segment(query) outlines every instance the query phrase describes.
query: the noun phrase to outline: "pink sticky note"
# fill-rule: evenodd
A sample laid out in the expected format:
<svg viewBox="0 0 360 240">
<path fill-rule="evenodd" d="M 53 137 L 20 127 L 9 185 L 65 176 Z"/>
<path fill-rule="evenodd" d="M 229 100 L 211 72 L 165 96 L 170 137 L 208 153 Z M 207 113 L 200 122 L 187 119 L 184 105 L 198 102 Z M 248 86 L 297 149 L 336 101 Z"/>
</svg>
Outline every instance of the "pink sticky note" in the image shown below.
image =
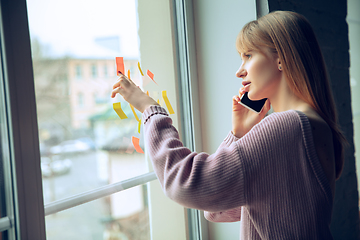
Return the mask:
<svg viewBox="0 0 360 240">
<path fill-rule="evenodd" d="M 116 57 L 117 74 L 117 76 L 119 71 L 123 74 L 125 74 L 125 70 L 124 65 L 123 57 Z"/>
</svg>

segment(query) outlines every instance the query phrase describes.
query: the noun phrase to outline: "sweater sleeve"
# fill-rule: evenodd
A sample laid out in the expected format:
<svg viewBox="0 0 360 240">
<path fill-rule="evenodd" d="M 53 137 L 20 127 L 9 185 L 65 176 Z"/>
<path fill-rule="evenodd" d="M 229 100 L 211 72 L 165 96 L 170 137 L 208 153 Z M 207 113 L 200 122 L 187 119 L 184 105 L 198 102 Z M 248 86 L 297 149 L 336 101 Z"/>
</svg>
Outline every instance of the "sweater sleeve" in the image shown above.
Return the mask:
<svg viewBox="0 0 360 240">
<path fill-rule="evenodd" d="M 143 114 L 146 149 L 149 155 L 158 178 L 166 195 L 171 199 L 186 207 L 198 209 L 214 213 L 222 212 L 249 204 L 249 199 L 253 201 L 252 191 L 248 188 L 257 187 L 253 184 L 261 184 L 266 181 L 266 164 L 258 164 L 262 162 L 267 162 L 268 152 L 276 152 L 281 151 L 282 147 L 277 140 L 283 138 L 282 132 L 275 127 L 269 127 L 273 120 L 262 121 L 258 124 L 242 138 L 238 139 L 230 133 L 214 154 L 200 153 L 193 152 L 183 146 L 178 134 L 164 108 L 157 106 L 152 106 L 145 110 Z M 214 214 L 209 213 L 211 218 L 216 219 Z"/>
<path fill-rule="evenodd" d="M 171 199 L 186 207 L 207 211 L 216 212 L 234 208 L 243 205 L 245 201 L 243 187 L 243 177 L 241 163 L 238 157 L 238 151 L 234 143 L 235 137 L 231 134 L 226 138 L 223 144 L 224 146 L 218 149 L 214 154 L 210 155 L 204 152 L 200 153 L 192 152 L 188 148 L 184 147 L 179 138 L 179 134 L 172 124 L 172 120 L 167 114 L 164 108 L 157 106 L 151 106 L 143 112 L 145 142 L 147 151 L 153 164 L 154 170 L 166 195 Z"/>
<path fill-rule="evenodd" d="M 209 212 L 205 211 L 204 214 L 205 218 L 209 221 L 214 222 L 233 222 L 240 221 L 241 219 L 241 207 L 236 207 L 236 208 L 224 211 L 216 212 Z"/>
</svg>

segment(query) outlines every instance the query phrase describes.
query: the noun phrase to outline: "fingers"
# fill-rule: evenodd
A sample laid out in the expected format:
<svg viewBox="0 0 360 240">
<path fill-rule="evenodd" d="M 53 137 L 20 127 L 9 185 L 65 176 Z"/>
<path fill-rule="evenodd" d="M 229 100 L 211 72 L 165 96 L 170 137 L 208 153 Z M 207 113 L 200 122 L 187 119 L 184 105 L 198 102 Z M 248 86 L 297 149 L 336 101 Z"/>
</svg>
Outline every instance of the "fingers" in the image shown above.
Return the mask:
<svg viewBox="0 0 360 240">
<path fill-rule="evenodd" d="M 271 100 L 267 99 L 262 110 L 260 114 L 265 116 L 265 114 L 269 111 L 271 107 L 270 101 Z"/>
<path fill-rule="evenodd" d="M 245 87 L 241 87 L 243 88 L 240 88 L 239 92 L 240 96 L 241 96 L 246 93 L 245 89 L 244 91 Z"/>
<path fill-rule="evenodd" d="M 240 97 L 238 96 L 233 96 L 233 104 L 241 102 L 240 101 Z"/>
<path fill-rule="evenodd" d="M 121 96 L 122 95 L 120 91 L 121 91 L 122 88 L 120 87 L 118 87 L 114 89 L 111 93 L 111 98 L 114 98 L 118 92 Z"/>
</svg>

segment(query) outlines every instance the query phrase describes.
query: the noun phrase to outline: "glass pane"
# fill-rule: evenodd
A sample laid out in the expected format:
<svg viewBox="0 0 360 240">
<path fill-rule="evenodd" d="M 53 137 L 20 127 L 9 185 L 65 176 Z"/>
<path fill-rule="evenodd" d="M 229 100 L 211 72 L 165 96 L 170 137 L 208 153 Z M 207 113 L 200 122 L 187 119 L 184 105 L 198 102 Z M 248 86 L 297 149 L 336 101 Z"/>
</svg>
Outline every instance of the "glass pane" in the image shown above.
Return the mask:
<svg viewBox="0 0 360 240">
<path fill-rule="evenodd" d="M 7 111 L 5 93 L 5 82 L 3 77 L 4 73 L 2 68 L 4 59 L 1 58 L 2 54 L 2 48 L 0 45 L 0 218 L 9 217 L 14 216 L 14 208 L 15 208 L 13 200 L 13 185 L 11 175 L 11 157 L 10 151 L 9 128 L 7 120 Z M 12 227 L 6 230 L 7 227 L 3 225 L 6 222 L 2 222 L 1 227 L 4 231 L 0 232 L 0 240 L 13 239 L 15 238 L 15 229 L 16 228 Z M 14 220 L 14 224 L 16 224 L 16 220 Z"/>
<path fill-rule="evenodd" d="M 129 105 L 118 96 L 114 99 L 110 98 L 112 86 L 117 81 L 116 72 L 115 57 L 124 57 L 124 64 L 134 82 L 141 86 L 143 81 L 138 66 L 139 59 L 136 4 L 135 0 L 116 0 L 94 1 L 70 0 L 59 1 L 55 0 L 27 0 L 36 96 L 43 183 L 44 205 L 68 197 L 105 185 L 131 178 L 149 172 L 144 153 L 139 153 L 137 149 L 144 149 L 142 133 L 135 115 L 140 119 L 141 115 L 137 110 L 134 114 Z M 146 189 L 139 186 L 120 193 L 62 212 L 57 213 L 46 217 L 47 239 L 149 239 L 149 223 L 147 211 Z M 128 118 L 120 119 L 113 108 L 113 103 L 121 102 L 122 109 Z M 139 145 L 133 143 L 134 138 L 140 140 Z"/>
<path fill-rule="evenodd" d="M 113 85 L 117 79 L 116 74 L 115 57 L 123 56 L 126 69 L 131 70 L 131 78 L 140 83 L 140 74 L 137 68 L 139 56 L 138 51 L 135 1 L 110 0 L 106 1 L 85 1 L 28 0 L 28 8 L 36 95 L 41 157 L 45 204 L 104 185 L 136 176 L 149 172 L 143 155 L 135 151 L 132 141 L 132 137 L 143 139 L 138 131 L 138 123 L 129 105 L 123 102 L 122 108 L 129 119 L 121 120 L 113 109 L 113 103 L 123 101 L 119 95 L 116 99 L 110 99 L 110 93 Z M 143 148 L 142 140 L 139 146 Z M 136 112 L 139 118 L 141 113 Z"/>
<path fill-rule="evenodd" d="M 146 194 L 147 196 L 147 187 L 146 185 L 135 187 L 125 191 L 114 194 L 108 197 L 103 198 L 54 214 L 47 216 L 46 219 L 47 239 L 56 240 L 70 239 L 107 240 L 145 240 L 150 239 L 149 215 Z"/>
</svg>

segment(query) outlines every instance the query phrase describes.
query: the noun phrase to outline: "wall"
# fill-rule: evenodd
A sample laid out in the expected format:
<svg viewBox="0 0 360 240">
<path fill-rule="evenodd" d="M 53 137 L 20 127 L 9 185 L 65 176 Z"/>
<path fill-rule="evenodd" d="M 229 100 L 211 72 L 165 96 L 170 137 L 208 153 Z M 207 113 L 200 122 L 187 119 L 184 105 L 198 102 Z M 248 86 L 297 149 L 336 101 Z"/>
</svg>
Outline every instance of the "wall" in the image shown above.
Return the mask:
<svg viewBox="0 0 360 240">
<path fill-rule="evenodd" d="M 354 130 L 355 149 L 356 169 L 358 175 L 360 171 L 360 94 L 360 68 L 359 70 L 360 62 L 360 46 L 359 42 L 360 36 L 360 14 L 359 16 L 360 8 L 360 0 L 348 0 L 348 13 L 347 20 L 349 27 L 349 33 L 350 55 L 350 83 L 351 89 L 353 118 Z M 360 179 L 358 176 L 358 186 L 360 186 Z"/>
<path fill-rule="evenodd" d="M 213 1 L 199 0 L 194 2 L 195 33 L 196 41 L 199 93 L 200 103 L 201 123 L 197 126 L 201 128 L 202 136 L 203 151 L 213 153 L 231 128 L 231 97 L 237 93 L 241 83 L 234 75 L 241 61 L 236 52 L 234 44 L 237 33 L 246 22 L 255 19 L 255 1 L 228 0 L 222 1 Z M 280 0 L 268 0 L 269 11 L 280 10 L 293 10 L 306 16 L 313 26 L 323 51 L 331 80 L 331 84 L 340 117 L 340 123 L 349 142 L 349 147 L 346 152 L 346 160 L 342 176 L 337 182 L 333 219 L 331 227 L 335 239 L 358 239 L 359 233 L 358 193 L 355 167 L 352 116 L 349 78 L 348 27 L 346 22 L 347 8 L 347 1 L 307 0 L 302 1 Z M 209 231 L 210 239 L 239 239 L 235 232 L 240 230 L 237 224 L 215 224 L 209 223 Z M 267 1 L 256 1 L 261 4 Z"/>
<path fill-rule="evenodd" d="M 232 96 L 237 95 L 241 84 L 241 79 L 236 78 L 235 74 L 241 63 L 240 57 L 235 47 L 235 43 L 236 37 L 244 24 L 256 18 L 255 1 L 235 0 L 212 1 L 204 0 L 193 1 L 193 5 L 195 28 L 196 54 L 196 60 L 198 75 L 200 122 L 195 122 L 195 127 L 201 128 L 202 151 L 210 153 L 214 153 L 231 129 L 231 118 Z M 212 223 L 208 222 L 209 240 L 239 240 L 239 223 Z"/>
<path fill-rule="evenodd" d="M 359 235 L 359 217 L 357 184 L 355 166 L 353 135 L 353 130 L 349 76 L 349 61 L 348 26 L 346 22 L 347 10 L 347 0 L 335 1 L 322 0 L 318 1 L 308 0 L 301 1 L 287 0 L 269 0 L 269 10 L 292 10 L 302 14 L 311 22 L 317 36 L 324 55 L 331 82 L 331 86 L 333 91 L 338 111 L 339 121 L 349 143 L 349 147 L 346 151 L 345 156 L 345 163 L 343 173 L 341 177 L 336 184 L 336 191 L 334 203 L 333 217 L 331 227 L 332 232 L 335 239 L 358 239 Z"/>
</svg>

